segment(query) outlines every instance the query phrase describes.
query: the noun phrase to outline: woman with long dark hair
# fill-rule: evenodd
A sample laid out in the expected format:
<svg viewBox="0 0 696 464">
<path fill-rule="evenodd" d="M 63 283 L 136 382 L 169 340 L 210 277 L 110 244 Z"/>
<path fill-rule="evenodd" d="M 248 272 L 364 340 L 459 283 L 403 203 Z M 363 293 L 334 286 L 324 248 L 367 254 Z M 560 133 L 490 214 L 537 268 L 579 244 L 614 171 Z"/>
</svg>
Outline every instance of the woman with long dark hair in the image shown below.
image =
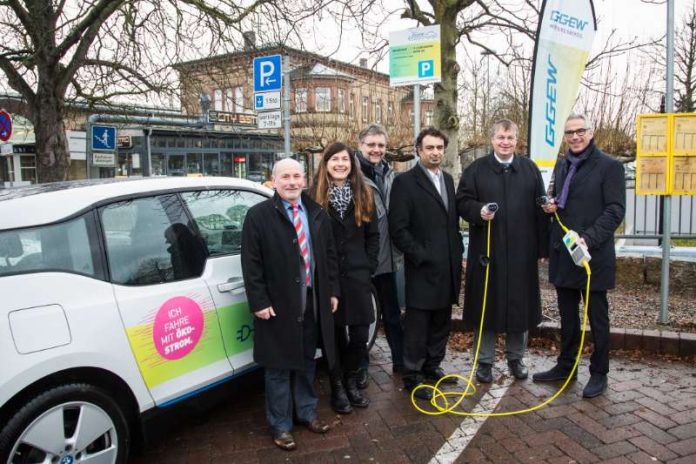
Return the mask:
<svg viewBox="0 0 696 464">
<path fill-rule="evenodd" d="M 379 234 L 374 201 L 371 190 L 364 182 L 357 160 L 348 147 L 341 143 L 332 143 L 324 152 L 311 189 L 311 196 L 328 212 L 331 219 L 339 266 L 339 279 L 341 291 L 338 310 L 334 314 L 337 350 L 337 367 L 331 373 L 331 406 L 337 413 L 346 414 L 351 412 L 353 407 L 366 408 L 370 400 L 357 388 L 357 377 L 361 360 L 367 356 L 368 333 L 370 324 L 375 321 L 372 309 L 371 276 L 378 264 Z"/>
</svg>

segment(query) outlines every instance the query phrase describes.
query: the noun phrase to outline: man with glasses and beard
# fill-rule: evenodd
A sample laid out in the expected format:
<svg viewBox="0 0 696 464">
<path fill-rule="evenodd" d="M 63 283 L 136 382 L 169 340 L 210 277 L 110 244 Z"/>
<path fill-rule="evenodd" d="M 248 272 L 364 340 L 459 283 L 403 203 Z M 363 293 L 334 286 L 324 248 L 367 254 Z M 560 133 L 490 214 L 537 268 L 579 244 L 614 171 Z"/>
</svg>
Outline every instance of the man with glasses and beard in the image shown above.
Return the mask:
<svg viewBox="0 0 696 464">
<path fill-rule="evenodd" d="M 553 175 L 555 180 L 549 193 L 553 198 L 542 208 L 549 214 L 557 213 L 564 225 L 580 235 L 580 245 L 586 246 L 590 254 L 591 282 L 588 309 L 594 347 L 590 360 L 590 378 L 583 391 L 583 397 L 590 398 L 601 395 L 607 389 L 607 375 L 609 368 L 609 324 L 607 290 L 615 286 L 616 261 L 613 234 L 623 219 L 625 211 L 625 189 L 624 170 L 622 164 L 603 153 L 594 143 L 592 126 L 588 117 L 572 113 L 566 121 L 564 136 L 569 149 L 565 156 L 557 161 Z M 578 351 L 581 335 L 581 328 L 578 309 L 586 288 L 587 276 L 584 268 L 576 265 L 562 241 L 564 231 L 555 219 L 552 225 L 549 255 L 549 280 L 556 287 L 561 323 L 561 351 L 555 366 L 547 371 L 533 374 L 534 382 L 564 381 L 571 373 Z M 574 379 L 578 372 L 572 372 Z"/>
</svg>

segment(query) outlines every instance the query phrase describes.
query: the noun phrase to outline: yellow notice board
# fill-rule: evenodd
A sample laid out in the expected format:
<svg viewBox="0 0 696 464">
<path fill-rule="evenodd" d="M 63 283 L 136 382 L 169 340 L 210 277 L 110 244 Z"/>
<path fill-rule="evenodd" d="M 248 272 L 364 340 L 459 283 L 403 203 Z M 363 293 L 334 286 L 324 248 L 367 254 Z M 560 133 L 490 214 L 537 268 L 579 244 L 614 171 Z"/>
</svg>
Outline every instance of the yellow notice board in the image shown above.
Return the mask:
<svg viewBox="0 0 696 464">
<path fill-rule="evenodd" d="M 636 172 L 636 193 L 640 195 L 665 195 L 670 193 L 670 148 L 671 141 L 669 136 L 672 122 L 670 116 L 666 114 L 652 114 L 650 115 L 639 115 L 637 121 L 637 149 Z"/>
<path fill-rule="evenodd" d="M 673 114 L 672 130 L 672 140 L 671 181 L 671 194 L 678 195 L 696 195 L 696 114 Z"/>
</svg>

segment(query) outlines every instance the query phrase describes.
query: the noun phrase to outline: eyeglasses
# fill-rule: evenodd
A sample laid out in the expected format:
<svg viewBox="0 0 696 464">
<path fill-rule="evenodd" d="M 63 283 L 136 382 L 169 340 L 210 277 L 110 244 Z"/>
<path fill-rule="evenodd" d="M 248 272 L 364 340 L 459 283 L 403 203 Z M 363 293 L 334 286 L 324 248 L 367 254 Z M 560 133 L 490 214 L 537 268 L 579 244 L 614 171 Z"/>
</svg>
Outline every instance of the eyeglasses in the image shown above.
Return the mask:
<svg viewBox="0 0 696 464">
<path fill-rule="evenodd" d="M 581 137 L 586 135 L 586 134 L 588 130 L 587 128 L 579 128 L 581 129 L 571 130 L 565 130 L 564 133 L 566 137 L 572 137 L 573 135 L 577 135 Z"/>
<path fill-rule="evenodd" d="M 386 144 L 381 143 L 377 143 L 371 142 L 373 143 L 364 143 L 368 148 L 373 149 L 377 147 L 378 148 L 382 149 L 386 147 Z"/>
</svg>

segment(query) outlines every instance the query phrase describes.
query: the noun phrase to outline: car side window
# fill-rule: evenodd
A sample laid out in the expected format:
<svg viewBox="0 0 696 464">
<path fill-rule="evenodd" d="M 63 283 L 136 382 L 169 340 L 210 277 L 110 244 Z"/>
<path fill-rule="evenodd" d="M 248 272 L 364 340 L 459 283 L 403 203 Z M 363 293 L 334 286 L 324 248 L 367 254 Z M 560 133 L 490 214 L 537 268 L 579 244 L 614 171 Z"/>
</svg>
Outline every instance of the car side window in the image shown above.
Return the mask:
<svg viewBox="0 0 696 464">
<path fill-rule="evenodd" d="M 247 211 L 254 205 L 268 199 L 263 195 L 247 191 L 227 189 L 187 192 L 183 193 L 182 197 L 192 214 L 211 256 L 215 256 L 231 254 L 239 254 L 241 250 L 241 231 Z"/>
<path fill-rule="evenodd" d="M 31 272 L 46 271 L 64 271 L 91 276 L 95 276 L 95 268 L 86 221 L 83 216 L 63 223 L 11 231 L 0 232 L 0 276 Z"/>
<path fill-rule="evenodd" d="M 140 286 L 176 281 L 201 276 L 207 255 L 204 243 L 187 222 L 186 217 L 177 195 L 161 195 L 161 196 L 142 198 L 114 203 L 100 209 L 100 216 L 105 237 L 107 257 L 112 281 L 117 284 Z"/>
</svg>

